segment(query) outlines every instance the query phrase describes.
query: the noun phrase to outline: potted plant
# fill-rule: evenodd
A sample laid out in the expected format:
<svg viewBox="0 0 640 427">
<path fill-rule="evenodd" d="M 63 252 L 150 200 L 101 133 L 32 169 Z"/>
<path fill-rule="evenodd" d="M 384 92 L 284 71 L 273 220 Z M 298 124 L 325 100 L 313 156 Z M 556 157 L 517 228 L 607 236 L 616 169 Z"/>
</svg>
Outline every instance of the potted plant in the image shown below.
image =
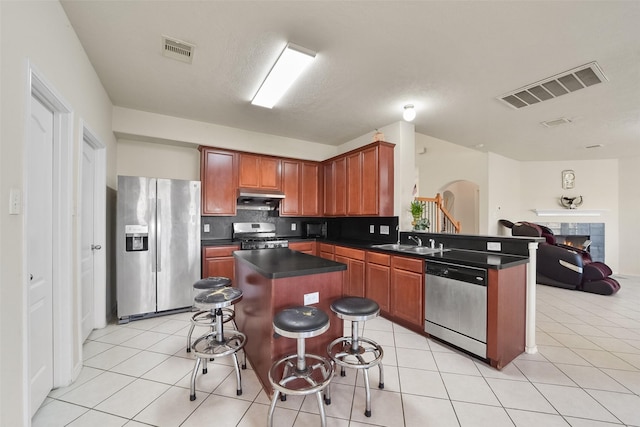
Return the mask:
<svg viewBox="0 0 640 427">
<path fill-rule="evenodd" d="M 421 202 L 417 200 L 415 200 L 410 203 L 410 211 L 413 218 L 412 224 L 415 230 L 425 230 L 429 228 L 430 224 L 429 219 L 423 217 L 424 209 L 425 205 Z"/>
</svg>

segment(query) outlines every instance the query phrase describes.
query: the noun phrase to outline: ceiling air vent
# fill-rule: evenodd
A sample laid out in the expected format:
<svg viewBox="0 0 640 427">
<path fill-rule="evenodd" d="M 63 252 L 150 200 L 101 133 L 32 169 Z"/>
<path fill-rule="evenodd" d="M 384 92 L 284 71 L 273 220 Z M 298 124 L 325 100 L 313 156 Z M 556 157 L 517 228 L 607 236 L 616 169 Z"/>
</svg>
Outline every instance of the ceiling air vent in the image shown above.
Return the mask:
<svg viewBox="0 0 640 427">
<path fill-rule="evenodd" d="M 597 63 L 592 62 L 526 86 L 498 97 L 497 98 L 513 108 L 518 109 L 567 94 L 602 82 L 608 80 Z"/>
<path fill-rule="evenodd" d="M 176 39 L 165 36 L 162 36 L 163 52 L 163 56 L 170 58 L 183 62 L 187 63 L 191 63 L 192 61 L 195 45 Z"/>
<path fill-rule="evenodd" d="M 571 120 L 563 117 L 564 118 L 560 118 L 541 122 L 542 125 L 549 128 L 552 127 L 558 126 L 564 124 L 571 123 Z"/>
</svg>

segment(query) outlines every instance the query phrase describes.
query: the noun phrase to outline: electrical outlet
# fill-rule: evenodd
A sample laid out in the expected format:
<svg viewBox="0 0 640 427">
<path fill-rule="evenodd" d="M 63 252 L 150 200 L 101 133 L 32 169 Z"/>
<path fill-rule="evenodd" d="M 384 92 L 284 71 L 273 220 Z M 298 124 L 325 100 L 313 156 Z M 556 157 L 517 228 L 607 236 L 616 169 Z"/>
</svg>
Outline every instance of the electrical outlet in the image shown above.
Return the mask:
<svg viewBox="0 0 640 427">
<path fill-rule="evenodd" d="M 9 215 L 17 215 L 21 213 L 22 207 L 22 195 L 19 189 L 12 188 L 10 190 L 10 194 Z"/>
<path fill-rule="evenodd" d="M 291 223 L 291 231 L 296 231 L 297 229 L 297 225 L 294 221 L 294 223 Z"/>
<path fill-rule="evenodd" d="M 501 251 L 501 242 L 487 242 L 487 250 L 490 251 Z"/>
<path fill-rule="evenodd" d="M 368 231 L 372 234 L 375 233 L 375 225 L 370 225 L 370 231 Z"/>
<path fill-rule="evenodd" d="M 381 225 L 380 228 L 380 234 L 383 235 L 389 235 L 390 233 L 390 229 L 388 225 Z"/>
<path fill-rule="evenodd" d="M 210 224 L 204 224 L 203 230 L 205 233 L 209 233 L 210 231 Z"/>
<path fill-rule="evenodd" d="M 319 302 L 319 292 L 313 292 L 315 293 L 304 294 L 304 305 L 308 305 L 315 304 Z"/>
</svg>

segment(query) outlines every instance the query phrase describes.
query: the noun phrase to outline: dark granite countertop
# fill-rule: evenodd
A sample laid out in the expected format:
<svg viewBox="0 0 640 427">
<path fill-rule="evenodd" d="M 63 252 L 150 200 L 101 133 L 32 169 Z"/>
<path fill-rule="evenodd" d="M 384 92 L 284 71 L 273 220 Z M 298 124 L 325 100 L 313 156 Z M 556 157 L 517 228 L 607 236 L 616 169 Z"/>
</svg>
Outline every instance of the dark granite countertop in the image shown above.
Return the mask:
<svg viewBox="0 0 640 427">
<path fill-rule="evenodd" d="M 212 246 L 220 246 L 239 245 L 240 243 L 231 239 L 201 239 L 201 247 Z"/>
<path fill-rule="evenodd" d="M 267 278 L 274 279 L 301 276 L 333 272 L 346 270 L 347 266 L 344 264 L 284 248 L 278 248 L 276 249 L 244 250 L 234 252 L 234 257 L 242 262 L 250 263 L 253 269 Z"/>
<path fill-rule="evenodd" d="M 398 251 L 378 249 L 374 247 L 377 243 L 373 244 L 365 241 L 353 241 L 321 239 L 309 239 L 291 237 L 287 238 L 290 242 L 303 241 L 316 241 L 322 243 L 351 247 L 357 249 L 368 250 L 400 256 L 418 258 L 426 260 L 448 262 L 480 268 L 503 269 L 525 264 L 529 262 L 528 257 L 501 253 L 497 252 L 486 252 L 455 248 L 442 252 L 421 255 Z M 220 246 L 238 244 L 230 239 L 218 239 L 214 240 L 201 240 L 202 246 Z M 273 268 L 263 270 L 268 273 L 259 272 L 270 278 L 268 271 Z M 281 267 L 284 269 L 291 269 L 294 264 Z M 277 259 L 277 262 L 283 264 L 288 261 Z M 313 273 L 305 273 L 301 274 L 291 274 L 291 276 L 307 274 L 315 274 Z M 257 251 L 241 251 L 242 254 L 248 253 Z M 274 274 L 283 274 L 282 270 Z M 269 249 L 265 251 L 273 251 L 273 249 Z M 296 253 L 294 250 L 289 252 Z"/>
<path fill-rule="evenodd" d="M 484 252 L 461 249 L 451 249 L 431 254 L 415 254 L 399 251 L 378 249 L 373 246 L 377 245 L 366 242 L 351 241 L 349 242 L 340 241 L 318 240 L 320 242 L 337 245 L 345 246 L 406 257 L 419 258 L 426 260 L 449 262 L 469 266 L 481 268 L 502 269 L 513 267 L 519 265 L 529 263 L 528 257 L 499 253 Z"/>
<path fill-rule="evenodd" d="M 439 261 L 456 264 L 481 268 L 502 269 L 513 267 L 518 265 L 525 264 L 529 262 L 528 258 L 526 257 L 496 253 L 480 252 L 467 250 L 453 249 L 447 251 L 439 252 L 423 256 L 428 261 Z"/>
</svg>

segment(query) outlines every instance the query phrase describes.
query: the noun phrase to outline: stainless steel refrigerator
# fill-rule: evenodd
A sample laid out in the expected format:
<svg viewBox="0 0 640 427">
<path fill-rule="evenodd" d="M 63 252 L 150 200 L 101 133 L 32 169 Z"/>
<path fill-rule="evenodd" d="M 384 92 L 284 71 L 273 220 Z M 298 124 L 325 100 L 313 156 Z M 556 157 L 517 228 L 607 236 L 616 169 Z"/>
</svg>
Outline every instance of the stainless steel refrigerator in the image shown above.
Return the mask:
<svg viewBox="0 0 640 427">
<path fill-rule="evenodd" d="M 200 182 L 126 176 L 118 176 L 116 235 L 117 303 L 117 316 L 121 323 L 189 307 L 193 304 L 192 284 L 200 279 L 201 248 L 200 243 Z"/>
</svg>

